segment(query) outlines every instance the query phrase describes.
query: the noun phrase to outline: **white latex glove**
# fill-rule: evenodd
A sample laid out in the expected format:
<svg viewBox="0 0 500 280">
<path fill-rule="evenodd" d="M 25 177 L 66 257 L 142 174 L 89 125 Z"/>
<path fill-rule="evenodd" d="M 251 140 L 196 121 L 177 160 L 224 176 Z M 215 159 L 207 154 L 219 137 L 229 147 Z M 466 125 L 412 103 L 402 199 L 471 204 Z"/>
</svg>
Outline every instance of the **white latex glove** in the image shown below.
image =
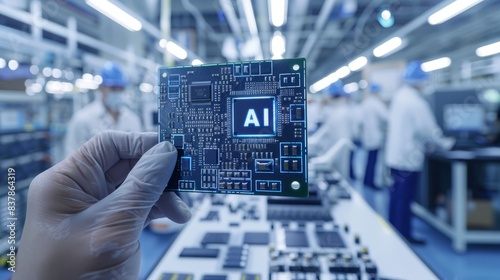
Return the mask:
<svg viewBox="0 0 500 280">
<path fill-rule="evenodd" d="M 16 271 L 13 275 L 14 280 L 36 279 L 138 279 L 141 258 L 138 240 L 142 230 L 154 218 L 167 217 L 177 223 L 186 223 L 191 217 L 190 209 L 172 192 L 163 192 L 176 163 L 177 151 L 170 142 L 157 143 L 157 133 L 127 133 L 112 131 L 105 131 L 94 137 L 68 158 L 37 176 L 31 183 L 28 196 L 28 207 L 25 225 L 21 240 Z"/>
</svg>

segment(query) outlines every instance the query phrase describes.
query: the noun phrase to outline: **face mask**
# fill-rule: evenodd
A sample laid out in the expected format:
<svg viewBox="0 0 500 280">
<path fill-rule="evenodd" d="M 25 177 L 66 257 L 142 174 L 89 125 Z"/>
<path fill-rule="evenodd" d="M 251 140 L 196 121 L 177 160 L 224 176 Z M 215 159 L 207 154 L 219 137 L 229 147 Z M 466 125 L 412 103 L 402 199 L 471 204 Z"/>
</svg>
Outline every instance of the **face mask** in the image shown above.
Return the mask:
<svg viewBox="0 0 500 280">
<path fill-rule="evenodd" d="M 105 103 L 108 108 L 112 110 L 117 111 L 122 107 L 124 106 L 124 93 L 122 92 L 108 92 L 105 99 Z"/>
</svg>

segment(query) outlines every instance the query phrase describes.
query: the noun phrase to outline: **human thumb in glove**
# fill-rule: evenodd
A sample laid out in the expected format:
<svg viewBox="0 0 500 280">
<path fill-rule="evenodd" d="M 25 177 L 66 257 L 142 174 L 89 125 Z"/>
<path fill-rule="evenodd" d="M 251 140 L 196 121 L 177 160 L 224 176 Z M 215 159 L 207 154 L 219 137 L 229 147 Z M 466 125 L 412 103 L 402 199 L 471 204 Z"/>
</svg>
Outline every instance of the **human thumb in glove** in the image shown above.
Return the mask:
<svg viewBox="0 0 500 280">
<path fill-rule="evenodd" d="M 173 171 L 177 157 L 177 151 L 168 141 L 157 144 L 157 133 L 128 133 L 113 131 L 105 131 L 95 136 L 77 151 L 63 161 L 37 176 L 32 182 L 29 190 L 27 215 L 19 249 L 18 262 L 12 279 L 137 279 L 140 267 L 140 245 L 138 240 L 142 230 L 152 219 L 166 217 L 175 222 L 184 223 L 190 219 L 191 213 L 187 206 L 173 193 L 163 191 Z"/>
</svg>

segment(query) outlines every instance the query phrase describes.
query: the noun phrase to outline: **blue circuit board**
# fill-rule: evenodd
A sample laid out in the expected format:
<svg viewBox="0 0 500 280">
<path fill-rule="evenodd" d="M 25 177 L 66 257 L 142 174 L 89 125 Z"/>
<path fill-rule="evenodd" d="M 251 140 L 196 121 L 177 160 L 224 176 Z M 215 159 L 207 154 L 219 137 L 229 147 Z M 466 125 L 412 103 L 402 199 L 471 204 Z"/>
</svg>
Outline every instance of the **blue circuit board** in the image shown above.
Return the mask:
<svg viewBox="0 0 500 280">
<path fill-rule="evenodd" d="M 158 103 L 159 141 L 171 141 L 178 150 L 178 159 L 174 172 L 165 190 L 286 196 L 304 197 L 308 195 L 307 174 L 307 106 L 305 78 L 306 72 L 306 63 L 305 58 L 209 64 L 199 66 L 159 67 L 159 90 Z"/>
</svg>

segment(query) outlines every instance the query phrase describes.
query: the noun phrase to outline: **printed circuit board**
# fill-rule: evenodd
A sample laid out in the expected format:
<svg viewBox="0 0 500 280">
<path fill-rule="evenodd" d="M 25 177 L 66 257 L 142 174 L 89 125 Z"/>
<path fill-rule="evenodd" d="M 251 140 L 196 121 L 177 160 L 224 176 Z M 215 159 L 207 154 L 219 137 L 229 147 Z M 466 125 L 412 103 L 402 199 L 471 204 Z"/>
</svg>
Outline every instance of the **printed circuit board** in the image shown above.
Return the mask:
<svg viewBox="0 0 500 280">
<path fill-rule="evenodd" d="M 308 195 L 307 174 L 307 125 L 306 88 L 305 82 L 306 68 L 305 58 L 209 64 L 199 66 L 159 67 L 159 90 L 158 103 L 159 141 L 171 141 L 178 150 L 178 159 L 174 172 L 165 190 L 306 197 Z"/>
</svg>

